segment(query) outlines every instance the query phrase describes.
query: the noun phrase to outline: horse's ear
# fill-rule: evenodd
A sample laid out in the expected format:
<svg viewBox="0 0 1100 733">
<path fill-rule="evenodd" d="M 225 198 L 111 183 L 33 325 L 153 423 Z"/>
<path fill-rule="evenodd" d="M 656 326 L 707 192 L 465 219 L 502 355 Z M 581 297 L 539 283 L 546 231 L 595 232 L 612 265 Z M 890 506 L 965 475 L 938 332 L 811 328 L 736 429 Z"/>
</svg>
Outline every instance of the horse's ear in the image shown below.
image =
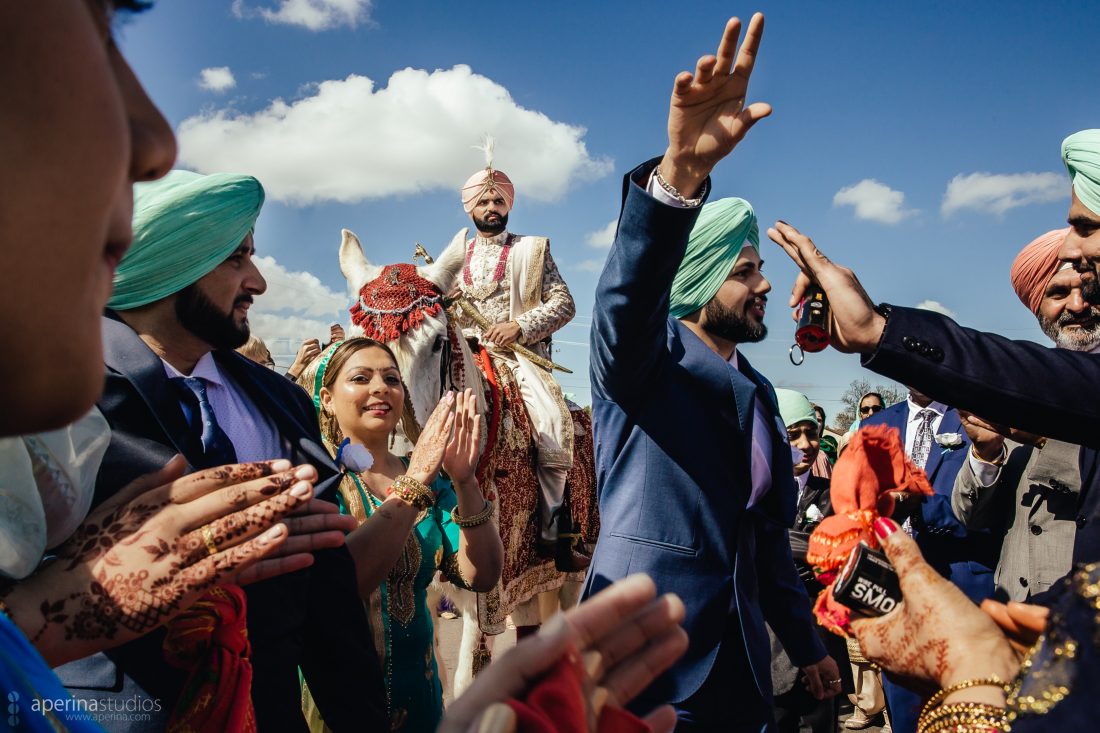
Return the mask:
<svg viewBox="0 0 1100 733">
<path fill-rule="evenodd" d="M 349 230 L 343 229 L 339 256 L 340 268 L 352 291 L 356 292 L 365 283 L 378 277 L 382 270 L 380 266 L 371 265 L 365 256 L 360 242 L 357 236 Z"/>
<path fill-rule="evenodd" d="M 438 286 L 443 293 L 447 293 L 457 285 L 458 277 L 464 264 L 468 228 L 462 228 L 454 237 L 448 246 L 434 263 L 419 268 L 420 275 Z"/>
</svg>

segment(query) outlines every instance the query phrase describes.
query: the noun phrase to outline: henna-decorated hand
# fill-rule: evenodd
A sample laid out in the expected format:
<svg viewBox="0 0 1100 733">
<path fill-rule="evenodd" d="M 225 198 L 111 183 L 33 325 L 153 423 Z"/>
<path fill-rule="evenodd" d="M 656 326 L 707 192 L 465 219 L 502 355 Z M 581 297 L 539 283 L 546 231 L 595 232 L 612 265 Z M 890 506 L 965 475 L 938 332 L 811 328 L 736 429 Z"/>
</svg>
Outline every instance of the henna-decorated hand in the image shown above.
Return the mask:
<svg viewBox="0 0 1100 733">
<path fill-rule="evenodd" d="M 131 640 L 170 620 L 214 584 L 236 581 L 238 573 L 281 545 L 287 539 L 287 528 L 278 520 L 312 499 L 316 470 L 308 465 L 293 468 L 288 460 L 226 466 L 182 476 L 186 463 L 177 456 L 160 471 L 137 480 L 92 512 L 51 561 L 12 589 L 6 600 L 14 619 L 51 665 L 61 664 Z M 208 539 L 217 551 L 211 554 Z"/>
<path fill-rule="evenodd" d="M 476 411 L 476 400 L 471 389 L 467 389 L 457 395 L 453 434 L 448 442 L 443 459 L 443 466 L 455 484 L 462 484 L 473 479 L 479 458 L 480 418 Z"/>
<path fill-rule="evenodd" d="M 852 620 L 852 627 L 866 658 L 917 687 L 940 689 L 968 679 L 985 678 L 994 674 L 1007 682 L 1014 677 L 1019 667 L 1019 661 L 1000 628 L 956 587 L 925 562 L 915 542 L 890 519 L 881 518 L 875 522 L 875 532 L 898 575 L 903 599 L 893 611 L 878 618 Z M 971 700 L 993 689 L 965 690 Z"/>
<path fill-rule="evenodd" d="M 444 455 L 451 438 L 451 433 L 454 422 L 455 392 L 448 391 L 440 400 L 425 425 L 410 458 L 407 474 L 425 485 L 430 485 L 436 478 L 443 461 Z"/>
</svg>

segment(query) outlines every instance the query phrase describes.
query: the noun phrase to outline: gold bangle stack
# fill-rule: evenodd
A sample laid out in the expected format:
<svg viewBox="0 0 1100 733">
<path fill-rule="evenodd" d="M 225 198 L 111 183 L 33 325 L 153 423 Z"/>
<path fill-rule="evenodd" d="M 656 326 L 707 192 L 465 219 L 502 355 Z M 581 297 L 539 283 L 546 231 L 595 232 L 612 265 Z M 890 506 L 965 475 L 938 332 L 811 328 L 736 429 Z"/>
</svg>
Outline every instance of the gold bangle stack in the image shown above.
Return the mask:
<svg viewBox="0 0 1100 733">
<path fill-rule="evenodd" d="M 1005 708 L 983 703 L 962 701 L 943 705 L 939 704 L 949 695 L 965 689 L 984 686 L 997 687 L 1007 690 L 1006 682 L 995 676 L 991 677 L 967 680 L 940 690 L 930 698 L 922 709 L 917 727 L 917 733 L 1004 733 L 1010 730 Z"/>
<path fill-rule="evenodd" d="M 396 477 L 393 484 L 387 493 L 395 495 L 420 510 L 426 510 L 434 506 L 435 500 L 434 493 L 425 485 L 412 477 L 403 474 Z"/>
<path fill-rule="evenodd" d="M 927 715 L 922 714 L 916 733 L 1007 733 L 1010 729 L 1008 725 L 1005 709 L 983 703 L 969 702 L 961 702 L 940 706 Z"/>
<path fill-rule="evenodd" d="M 493 504 L 489 501 L 485 499 L 485 505 L 482 511 L 470 517 L 461 517 L 457 512 L 457 506 L 451 510 L 451 518 L 454 523 L 461 528 L 472 528 L 483 524 L 489 521 L 495 512 Z"/>
</svg>

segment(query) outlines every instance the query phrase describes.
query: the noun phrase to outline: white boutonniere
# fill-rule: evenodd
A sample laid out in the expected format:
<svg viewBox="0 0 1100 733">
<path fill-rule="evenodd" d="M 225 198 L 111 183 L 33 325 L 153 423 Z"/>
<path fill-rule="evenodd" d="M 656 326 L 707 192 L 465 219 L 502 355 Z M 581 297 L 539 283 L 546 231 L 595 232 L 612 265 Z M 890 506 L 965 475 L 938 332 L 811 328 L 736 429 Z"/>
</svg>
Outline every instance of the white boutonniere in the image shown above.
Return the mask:
<svg viewBox="0 0 1100 733">
<path fill-rule="evenodd" d="M 964 446 L 964 439 L 961 433 L 942 433 L 934 435 L 936 442 L 947 452 Z"/>
<path fill-rule="evenodd" d="M 820 522 L 824 517 L 822 512 L 816 505 L 812 504 L 806 508 L 804 515 L 805 521 L 813 523 Z"/>
<path fill-rule="evenodd" d="M 373 456 L 365 446 L 358 444 L 351 444 L 350 439 L 345 438 L 339 447 L 335 459 L 337 465 L 355 473 L 361 473 L 370 469 L 373 465 Z"/>
</svg>

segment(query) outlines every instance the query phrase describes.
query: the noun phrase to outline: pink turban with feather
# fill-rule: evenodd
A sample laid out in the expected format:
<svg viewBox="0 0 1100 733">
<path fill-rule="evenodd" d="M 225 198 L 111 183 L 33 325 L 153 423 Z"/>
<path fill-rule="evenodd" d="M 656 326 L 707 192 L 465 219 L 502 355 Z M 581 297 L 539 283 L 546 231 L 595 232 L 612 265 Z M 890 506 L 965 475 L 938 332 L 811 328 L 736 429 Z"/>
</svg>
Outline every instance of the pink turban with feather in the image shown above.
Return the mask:
<svg viewBox="0 0 1100 733">
<path fill-rule="evenodd" d="M 1064 228 L 1045 233 L 1027 245 L 1017 256 L 1011 268 L 1010 277 L 1013 288 L 1024 305 L 1037 316 L 1048 283 L 1053 275 L 1057 272 L 1059 264 L 1057 254 L 1070 228 Z"/>
<path fill-rule="evenodd" d="M 506 213 L 512 209 L 515 194 L 514 186 L 506 174 L 491 168 L 485 168 L 472 175 L 465 183 L 461 190 L 461 195 L 464 209 L 468 215 L 484 195 L 495 190 L 500 193 L 506 204 L 507 209 Z"/>
</svg>

